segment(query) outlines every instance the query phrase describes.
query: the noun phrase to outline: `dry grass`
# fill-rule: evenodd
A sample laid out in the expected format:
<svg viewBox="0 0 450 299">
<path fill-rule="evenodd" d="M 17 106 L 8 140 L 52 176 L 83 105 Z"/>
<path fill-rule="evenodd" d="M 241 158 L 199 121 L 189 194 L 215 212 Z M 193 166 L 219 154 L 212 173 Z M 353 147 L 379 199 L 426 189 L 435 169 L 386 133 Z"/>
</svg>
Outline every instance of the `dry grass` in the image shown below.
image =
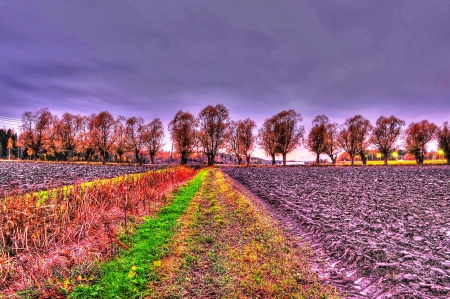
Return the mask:
<svg viewBox="0 0 450 299">
<path fill-rule="evenodd" d="M 333 288 L 321 285 L 317 277 L 310 270 L 309 257 L 311 253 L 311 248 L 295 246 L 294 241 L 287 237 L 278 224 L 271 218 L 263 207 L 257 206 L 248 198 L 234 188 L 231 181 L 225 178 L 219 169 L 211 169 L 209 174 L 199 193 L 193 200 L 187 212 L 180 222 L 181 226 L 171 245 L 170 251 L 161 262 L 161 266 L 158 270 L 159 280 L 150 286 L 152 293 L 151 298 L 337 298 L 337 292 Z"/>
<path fill-rule="evenodd" d="M 70 188 L 63 188 L 29 194 L 11 194 L 1 200 L 0 221 L 0 294 L 6 297 L 32 297 L 38 294 L 41 298 L 54 297 L 64 293 L 69 285 L 69 278 L 74 277 L 89 280 L 87 273 L 92 273 L 98 262 L 114 255 L 119 249 L 127 246 L 118 239 L 119 235 L 124 234 L 145 215 L 153 215 L 163 206 L 167 204 L 165 194 L 183 182 L 193 177 L 195 170 L 180 167 L 165 170 L 124 176 L 119 178 L 75 185 Z"/>
</svg>

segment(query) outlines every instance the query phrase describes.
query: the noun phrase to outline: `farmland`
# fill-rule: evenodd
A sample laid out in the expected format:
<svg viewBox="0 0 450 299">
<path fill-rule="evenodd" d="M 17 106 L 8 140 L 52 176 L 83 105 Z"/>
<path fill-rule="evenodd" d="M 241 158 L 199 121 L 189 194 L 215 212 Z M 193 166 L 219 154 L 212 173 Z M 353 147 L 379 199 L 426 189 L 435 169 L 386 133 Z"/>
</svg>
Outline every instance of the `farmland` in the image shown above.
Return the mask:
<svg viewBox="0 0 450 299">
<path fill-rule="evenodd" d="M 223 168 L 224 172 L 243 185 L 266 202 L 276 217 L 293 232 L 309 241 L 316 250 L 323 263 L 318 263 L 318 270 L 324 281 L 337 286 L 351 298 L 449 298 L 450 288 L 450 166 L 429 166 L 425 167 L 405 166 L 378 167 L 342 167 L 234 168 Z"/>
<path fill-rule="evenodd" d="M 310 270 L 314 252 L 308 244 L 297 245 L 297 237 L 285 233 L 279 222 L 270 215 L 261 200 L 233 182 L 217 168 L 208 168 L 198 171 L 184 167 L 171 167 L 164 169 L 74 184 L 70 186 L 25 193 L 10 189 L 1 200 L 0 221 L 0 298 L 175 298 L 340 298 L 335 287 L 321 284 L 318 276 Z"/>
<path fill-rule="evenodd" d="M 73 181 L 84 181 L 98 178 L 87 183 L 76 183 L 68 187 L 51 189 L 50 179 L 46 181 L 44 186 L 47 191 L 24 193 L 22 189 L 15 191 L 10 184 L 5 197 L 1 197 L 0 224 L 0 299 L 4 294 L 9 298 L 26 298 L 33 297 L 52 298 L 64 295 L 77 283 L 85 283 L 95 278 L 99 263 L 114 256 L 120 251 L 129 247 L 130 237 L 138 226 L 149 217 L 154 217 L 169 201 L 169 193 L 194 176 L 195 172 L 192 168 L 175 167 L 154 171 L 116 176 L 123 173 L 149 170 L 141 167 L 107 168 L 100 166 L 75 167 L 71 165 L 15 164 L 20 169 L 25 166 L 24 174 L 30 182 L 39 181 L 44 177 L 52 177 L 53 186 L 61 186 Z M 32 184 L 31 190 L 40 190 L 39 185 Z M 26 168 L 36 170 L 36 172 L 26 172 Z M 55 172 L 65 170 L 64 175 Z M 116 178 L 103 179 L 108 176 Z"/>
<path fill-rule="evenodd" d="M 73 164 L 28 163 L 6 162 L 0 163 L 0 190 L 5 193 L 12 190 L 15 192 L 20 191 L 24 192 L 41 190 L 64 185 L 71 185 L 75 183 L 90 181 L 97 179 L 116 177 L 120 175 L 143 172 L 158 168 L 155 166 L 120 166 L 98 165 Z"/>
</svg>

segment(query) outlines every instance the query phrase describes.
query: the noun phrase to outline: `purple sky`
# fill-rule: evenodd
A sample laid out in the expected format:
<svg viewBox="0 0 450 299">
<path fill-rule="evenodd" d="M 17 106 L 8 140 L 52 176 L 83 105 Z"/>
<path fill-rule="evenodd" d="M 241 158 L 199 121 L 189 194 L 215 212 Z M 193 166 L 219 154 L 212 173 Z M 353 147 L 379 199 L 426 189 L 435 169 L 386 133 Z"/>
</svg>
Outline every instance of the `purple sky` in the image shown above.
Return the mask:
<svg viewBox="0 0 450 299">
<path fill-rule="evenodd" d="M 303 124 L 308 132 L 315 115 L 326 114 L 333 121 L 341 123 L 355 114 L 362 114 L 373 123 L 381 115 L 395 115 L 409 122 L 427 119 L 440 125 L 450 117 L 450 1 L 392 1 L 337 0 L 229 1 L 105 1 L 34 1 L 0 0 L 0 127 L 7 126 L 19 118 L 24 111 L 48 107 L 55 115 L 67 112 L 86 114 L 108 110 L 115 116 L 141 116 L 148 121 L 159 116 L 166 125 L 180 108 L 196 115 L 205 105 L 223 103 L 229 110 L 233 119 L 253 118 L 259 127 L 265 119 L 285 109 L 294 109 L 303 115 Z"/>
</svg>

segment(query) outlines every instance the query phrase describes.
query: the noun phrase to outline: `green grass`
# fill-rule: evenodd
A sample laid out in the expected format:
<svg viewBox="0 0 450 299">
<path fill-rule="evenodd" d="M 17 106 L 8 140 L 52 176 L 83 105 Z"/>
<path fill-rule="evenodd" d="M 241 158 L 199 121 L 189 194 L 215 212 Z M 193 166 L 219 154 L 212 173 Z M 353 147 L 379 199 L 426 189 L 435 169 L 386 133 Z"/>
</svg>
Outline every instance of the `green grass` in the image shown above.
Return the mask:
<svg viewBox="0 0 450 299">
<path fill-rule="evenodd" d="M 80 285 L 76 286 L 73 292 L 69 294 L 69 298 L 77 299 L 82 298 L 140 298 L 150 291 L 146 287 L 148 282 L 155 279 L 155 267 L 159 267 L 161 257 L 167 250 L 168 245 L 177 225 L 177 220 L 186 210 L 191 200 L 199 189 L 208 171 L 202 171 L 185 186 L 180 188 L 174 196 L 172 203 L 161 210 L 156 218 L 151 219 L 147 219 L 136 229 L 136 233 L 131 238 L 131 246 L 129 250 L 121 252 L 117 258 L 101 266 L 99 278 L 93 285 Z"/>
</svg>

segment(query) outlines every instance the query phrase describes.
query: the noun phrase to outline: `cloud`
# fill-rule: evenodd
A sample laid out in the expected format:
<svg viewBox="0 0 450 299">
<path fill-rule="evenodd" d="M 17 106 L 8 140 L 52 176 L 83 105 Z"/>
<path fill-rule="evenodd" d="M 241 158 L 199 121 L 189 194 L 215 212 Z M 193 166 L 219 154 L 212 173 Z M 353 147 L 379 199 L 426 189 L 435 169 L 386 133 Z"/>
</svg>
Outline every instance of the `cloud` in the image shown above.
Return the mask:
<svg viewBox="0 0 450 299">
<path fill-rule="evenodd" d="M 0 60 L 2 67 L 0 71 L 0 100 L 22 103 L 31 110 L 46 106 L 53 110 L 86 113 L 110 110 L 114 115 L 141 116 L 148 120 L 159 117 L 167 123 L 179 109 L 196 113 L 206 105 L 221 102 L 229 108 L 235 118 L 253 117 L 258 123 L 284 109 L 295 109 L 302 113 L 307 124 L 318 114 L 326 114 L 338 121 L 359 113 L 374 120 L 381 114 L 397 113 L 406 119 L 414 119 L 419 112 L 429 111 L 429 119 L 436 118 L 440 123 L 446 116 L 443 108 L 450 95 L 448 75 L 450 42 L 450 7 L 447 1 L 338 1 L 306 0 L 293 3 L 268 1 L 177 1 L 173 2 L 121 1 L 106 4 L 101 1 L 48 1 L 38 4 L 24 0 L 4 3 L 0 7 Z"/>
</svg>

